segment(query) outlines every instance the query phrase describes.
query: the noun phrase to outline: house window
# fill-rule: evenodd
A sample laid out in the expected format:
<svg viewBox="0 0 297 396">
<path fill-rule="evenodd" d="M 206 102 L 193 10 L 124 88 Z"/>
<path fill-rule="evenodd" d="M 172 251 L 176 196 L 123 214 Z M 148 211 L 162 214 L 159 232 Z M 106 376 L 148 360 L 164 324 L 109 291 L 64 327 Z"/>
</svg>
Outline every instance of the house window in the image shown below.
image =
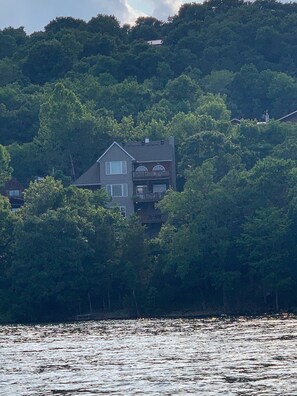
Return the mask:
<svg viewBox="0 0 297 396">
<path fill-rule="evenodd" d="M 8 192 L 8 196 L 11 197 L 16 197 L 20 196 L 20 190 L 9 190 Z"/>
<path fill-rule="evenodd" d="M 128 195 L 128 187 L 127 183 L 123 183 L 125 184 L 107 184 L 106 187 L 107 193 L 112 197 L 127 197 Z"/>
<path fill-rule="evenodd" d="M 153 191 L 154 195 L 162 197 L 165 193 L 167 188 L 166 185 L 167 184 L 154 184 L 153 187 Z"/>
<path fill-rule="evenodd" d="M 147 172 L 148 170 L 146 166 L 139 166 L 136 168 L 136 172 Z"/>
<path fill-rule="evenodd" d="M 144 199 L 146 195 L 148 192 L 148 186 L 146 185 L 137 185 L 136 188 L 136 195 L 139 197 Z"/>
<path fill-rule="evenodd" d="M 156 165 L 153 167 L 153 171 L 165 171 L 165 169 L 163 165 Z"/>
<path fill-rule="evenodd" d="M 105 165 L 106 175 L 110 175 L 127 174 L 127 161 L 107 161 L 109 162 L 105 162 Z"/>
</svg>

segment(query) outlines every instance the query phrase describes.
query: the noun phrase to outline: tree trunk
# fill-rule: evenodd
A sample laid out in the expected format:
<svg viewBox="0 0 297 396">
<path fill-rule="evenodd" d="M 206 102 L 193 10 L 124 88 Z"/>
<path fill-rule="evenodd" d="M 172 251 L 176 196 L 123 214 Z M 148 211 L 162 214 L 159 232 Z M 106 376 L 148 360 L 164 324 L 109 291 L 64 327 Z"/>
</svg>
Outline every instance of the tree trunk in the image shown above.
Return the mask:
<svg viewBox="0 0 297 396">
<path fill-rule="evenodd" d="M 228 309 L 227 294 L 226 289 L 226 285 L 224 281 L 222 289 L 223 306 L 223 307 L 225 310 Z"/>
<path fill-rule="evenodd" d="M 279 311 L 279 294 L 278 289 L 276 286 L 275 295 L 275 308 L 278 313 Z"/>
<path fill-rule="evenodd" d="M 263 299 L 264 305 L 266 308 L 267 304 L 267 300 L 266 289 L 264 281 L 262 279 L 262 287 Z"/>
<path fill-rule="evenodd" d="M 107 293 L 108 303 L 108 309 L 110 312 L 111 308 L 111 301 L 110 296 L 110 292 L 109 289 Z"/>
<path fill-rule="evenodd" d="M 140 316 L 139 313 L 138 306 L 135 293 L 135 291 L 133 288 L 133 297 L 135 305 L 136 313 L 138 318 Z"/>
<path fill-rule="evenodd" d="M 88 296 L 89 306 L 90 313 L 92 314 L 93 310 L 92 309 L 92 305 L 90 292 L 88 292 Z"/>
<path fill-rule="evenodd" d="M 74 166 L 72 154 L 70 152 L 69 155 L 71 167 L 71 172 L 73 181 L 74 180 L 76 180 L 76 175 Z"/>
</svg>

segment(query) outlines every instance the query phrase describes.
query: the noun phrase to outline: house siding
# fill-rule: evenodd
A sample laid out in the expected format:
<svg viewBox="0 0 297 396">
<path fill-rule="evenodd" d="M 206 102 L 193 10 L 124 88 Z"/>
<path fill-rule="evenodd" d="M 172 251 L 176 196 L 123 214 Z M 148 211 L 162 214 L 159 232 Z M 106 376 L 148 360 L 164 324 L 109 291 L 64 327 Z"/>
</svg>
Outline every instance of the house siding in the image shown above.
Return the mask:
<svg viewBox="0 0 297 396">
<path fill-rule="evenodd" d="M 129 216 L 134 213 L 134 206 L 132 198 L 133 194 L 133 182 L 132 177 L 133 161 L 131 157 L 117 145 L 113 145 L 100 159 L 100 176 L 101 184 L 102 188 L 106 188 L 107 185 L 120 184 L 127 184 L 128 188 L 128 197 L 112 197 L 112 204 L 115 204 L 119 206 L 126 206 L 126 215 Z M 107 175 L 105 163 L 111 161 L 127 161 L 127 174 Z"/>
<path fill-rule="evenodd" d="M 155 230 L 160 228 L 163 223 L 165 218 L 157 207 L 157 203 L 162 199 L 167 189 L 176 189 L 176 172 L 174 139 L 171 137 L 167 140 L 154 141 L 149 142 L 147 138 L 144 142 L 132 142 L 120 145 L 115 141 L 84 174 L 74 182 L 74 185 L 83 188 L 105 188 L 110 194 L 115 193 L 121 194 L 126 192 L 124 188 L 120 189 L 119 186 L 109 187 L 113 185 L 121 185 L 126 184 L 127 188 L 127 196 L 112 196 L 112 200 L 110 206 L 116 205 L 124 209 L 126 216 L 130 216 L 135 213 L 139 216 L 142 223 L 150 226 Z M 115 161 L 126 161 L 127 174 L 106 174 L 106 163 Z M 108 164 L 108 173 L 120 169 L 119 164 Z M 165 170 L 156 170 L 152 169 L 157 165 L 162 165 Z M 146 167 L 144 171 L 136 171 L 137 167 L 142 165 Z"/>
</svg>

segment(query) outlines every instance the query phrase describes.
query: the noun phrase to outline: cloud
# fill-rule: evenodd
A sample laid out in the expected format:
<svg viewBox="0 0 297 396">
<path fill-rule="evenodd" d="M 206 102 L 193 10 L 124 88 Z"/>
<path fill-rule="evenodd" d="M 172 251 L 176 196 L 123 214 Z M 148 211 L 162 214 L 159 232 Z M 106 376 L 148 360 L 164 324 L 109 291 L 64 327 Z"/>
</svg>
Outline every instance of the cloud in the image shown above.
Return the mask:
<svg viewBox="0 0 297 396">
<path fill-rule="evenodd" d="M 94 5 L 97 5 L 97 9 L 101 9 L 96 13 L 102 13 L 110 15 L 114 15 L 123 23 L 132 23 L 141 15 L 145 15 L 145 13 L 135 9 L 129 4 L 128 0 L 91 0 Z"/>
<path fill-rule="evenodd" d="M 10 26 L 17 27 L 24 26 L 28 33 L 41 30 L 52 20 L 59 16 L 71 16 L 75 18 L 87 20 L 98 14 L 102 14 L 115 15 L 121 23 L 133 23 L 137 17 L 146 14 L 130 6 L 128 0 L 25 0 L 0 0 L 0 29 Z"/>
<path fill-rule="evenodd" d="M 153 15 L 157 18 L 166 21 L 168 17 L 173 15 L 176 14 L 180 7 L 184 2 L 185 1 L 177 0 L 152 0 L 153 6 L 154 4 Z"/>
<path fill-rule="evenodd" d="M 166 21 L 168 17 L 177 13 L 180 6 L 186 2 L 191 2 L 191 0 L 151 0 L 144 2 L 144 0 L 0 0 L 0 29 L 10 26 L 17 27 L 24 26 L 28 34 L 34 31 L 40 31 L 52 20 L 59 16 L 70 16 L 87 21 L 98 14 L 102 14 L 115 15 L 121 23 L 132 23 L 140 16 L 146 16 L 149 14 L 155 16 L 157 19 Z M 202 2 L 202 0 L 196 0 L 196 2 Z M 283 2 L 288 2 L 285 0 L 280 0 Z"/>
</svg>

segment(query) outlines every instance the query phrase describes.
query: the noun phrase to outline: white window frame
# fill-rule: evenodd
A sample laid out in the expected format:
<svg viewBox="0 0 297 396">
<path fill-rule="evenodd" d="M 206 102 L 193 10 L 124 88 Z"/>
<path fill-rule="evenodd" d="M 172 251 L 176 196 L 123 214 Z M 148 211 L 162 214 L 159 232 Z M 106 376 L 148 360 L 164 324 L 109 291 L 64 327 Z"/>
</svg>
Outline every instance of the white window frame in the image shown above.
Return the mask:
<svg viewBox="0 0 297 396">
<path fill-rule="evenodd" d="M 112 197 L 128 197 L 128 184 L 126 183 L 122 183 L 124 184 L 107 184 L 106 186 L 106 190 L 109 196 L 110 195 Z M 121 194 L 123 195 L 114 195 L 114 191 L 115 186 L 121 186 Z"/>
<path fill-rule="evenodd" d="M 167 192 L 167 188 L 166 184 L 153 184 L 153 193 L 156 194 L 165 194 L 166 190 Z"/>
<path fill-rule="evenodd" d="M 8 190 L 8 196 L 11 197 L 18 197 L 22 194 L 20 194 L 20 190 L 15 189 L 17 190 Z"/>
<path fill-rule="evenodd" d="M 159 164 L 158 164 L 153 167 L 153 171 L 165 171 L 166 170 L 164 166 Z"/>
<path fill-rule="evenodd" d="M 105 164 L 105 171 L 106 175 L 114 175 L 123 174 L 127 174 L 127 161 L 106 161 Z M 119 163 L 120 165 L 120 172 L 113 171 L 112 168 L 112 164 L 115 163 Z"/>
<path fill-rule="evenodd" d="M 148 168 L 145 166 L 141 165 L 137 167 L 135 171 L 138 172 L 148 172 Z"/>
</svg>

